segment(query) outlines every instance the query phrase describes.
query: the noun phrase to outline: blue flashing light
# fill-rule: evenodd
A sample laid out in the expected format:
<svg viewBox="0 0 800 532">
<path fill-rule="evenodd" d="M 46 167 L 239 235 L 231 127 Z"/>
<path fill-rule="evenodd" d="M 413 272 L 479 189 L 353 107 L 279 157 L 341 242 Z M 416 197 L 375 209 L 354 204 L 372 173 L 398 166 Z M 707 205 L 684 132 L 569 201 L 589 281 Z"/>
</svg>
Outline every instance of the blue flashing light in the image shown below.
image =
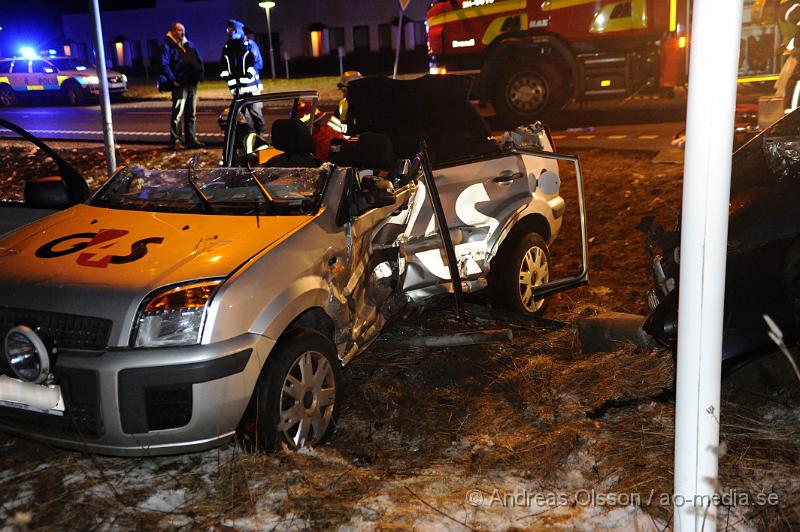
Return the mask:
<svg viewBox="0 0 800 532">
<path fill-rule="evenodd" d="M 38 58 L 38 54 L 36 52 L 33 48 L 28 46 L 24 46 L 19 49 L 20 56 L 26 59 L 34 59 Z"/>
<path fill-rule="evenodd" d="M 53 56 L 57 55 L 57 51 L 54 49 L 49 49 L 48 51 L 49 55 Z"/>
</svg>

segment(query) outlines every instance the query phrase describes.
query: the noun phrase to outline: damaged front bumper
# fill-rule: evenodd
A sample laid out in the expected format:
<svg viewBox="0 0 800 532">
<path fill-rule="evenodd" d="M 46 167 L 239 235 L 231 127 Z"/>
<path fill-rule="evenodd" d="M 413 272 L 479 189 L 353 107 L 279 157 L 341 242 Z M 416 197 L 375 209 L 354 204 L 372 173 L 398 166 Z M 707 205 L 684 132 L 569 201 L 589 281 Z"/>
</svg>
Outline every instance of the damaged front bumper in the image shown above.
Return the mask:
<svg viewBox="0 0 800 532">
<path fill-rule="evenodd" d="M 175 454 L 212 448 L 232 437 L 247 405 L 261 366 L 259 361 L 274 347 L 274 341 L 257 334 L 245 334 L 236 338 L 212 344 L 186 347 L 107 351 L 103 353 L 60 353 L 54 373 L 57 385 L 63 396 L 64 411 L 41 409 L 37 412 L 10 407 L 8 401 L 0 408 L 0 427 L 4 430 L 60 447 L 117 456 L 138 456 Z"/>
</svg>

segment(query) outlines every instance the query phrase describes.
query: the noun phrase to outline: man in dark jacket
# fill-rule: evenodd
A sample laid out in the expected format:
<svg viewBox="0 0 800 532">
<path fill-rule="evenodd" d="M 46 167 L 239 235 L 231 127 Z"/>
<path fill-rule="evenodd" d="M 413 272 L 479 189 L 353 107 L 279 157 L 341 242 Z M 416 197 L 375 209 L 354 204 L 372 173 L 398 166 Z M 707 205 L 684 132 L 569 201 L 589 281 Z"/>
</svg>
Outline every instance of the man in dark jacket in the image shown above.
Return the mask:
<svg viewBox="0 0 800 532">
<path fill-rule="evenodd" d="M 227 21 L 227 32 L 229 37 L 223 48 L 221 60 L 222 69 L 221 76 L 227 83 L 229 89 L 234 97 L 260 94 L 263 89 L 256 65 L 256 54 L 253 49 L 251 42 L 246 39 L 244 32 L 244 26 L 242 22 L 232 19 Z M 260 103 L 254 103 L 247 106 L 245 110 L 250 116 L 256 134 L 261 135 L 264 129 L 264 121 Z"/>
<path fill-rule="evenodd" d="M 196 137 L 195 125 L 198 94 L 197 86 L 204 76 L 204 68 L 202 59 L 196 46 L 185 38 L 185 28 L 181 23 L 175 22 L 170 30 L 166 35 L 162 50 L 162 74 L 172 86 L 172 106 L 169 147 L 174 149 L 178 140 L 188 148 L 198 148 L 204 146 Z M 184 122 L 183 135 L 180 126 L 181 118 Z"/>
<path fill-rule="evenodd" d="M 263 68 L 263 57 L 261 53 L 260 48 L 256 41 L 255 36 L 255 32 L 251 28 L 245 27 L 244 30 L 246 37 L 247 41 L 249 42 L 254 55 L 254 67 L 260 76 L 261 71 Z"/>
</svg>

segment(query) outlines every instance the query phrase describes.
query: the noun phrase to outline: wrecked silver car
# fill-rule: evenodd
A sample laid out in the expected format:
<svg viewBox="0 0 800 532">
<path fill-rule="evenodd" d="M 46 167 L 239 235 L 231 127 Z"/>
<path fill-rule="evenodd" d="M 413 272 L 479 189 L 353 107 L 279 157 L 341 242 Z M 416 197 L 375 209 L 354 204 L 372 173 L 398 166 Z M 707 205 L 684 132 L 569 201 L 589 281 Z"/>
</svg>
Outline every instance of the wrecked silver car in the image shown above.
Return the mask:
<svg viewBox="0 0 800 532">
<path fill-rule="evenodd" d="M 12 232 L 0 240 L 0 318 L 3 355 L 0 360 L 0 426 L 55 445 L 116 455 L 169 454 L 211 448 L 240 433 L 268 449 L 285 443 L 294 449 L 323 442 L 335 429 L 343 366 L 368 347 L 396 309 L 440 293 L 489 287 L 498 303 L 530 315 L 540 310 L 542 297 L 586 282 L 586 237 L 581 194 L 579 216 L 583 237 L 583 269 L 574 276 L 557 281 L 551 278 L 549 244 L 557 237 L 566 207 L 559 193 L 558 160 L 575 163 L 581 192 L 578 159 L 552 153 L 547 131 L 539 125 L 518 131 L 506 144 L 481 153 L 451 156 L 432 138 L 429 157 L 423 143 L 420 156 L 404 157 L 401 139 L 368 130 L 368 116 L 356 95 L 352 103 L 355 136 L 334 146 L 328 164 L 314 160 L 310 128 L 295 117 L 274 120 L 268 148 L 279 152 L 260 166 L 170 170 L 122 167 L 92 198 Z M 429 94 L 464 105 L 467 91 L 454 101 L 451 87 L 421 80 Z M 235 125 L 229 125 L 222 157 L 226 165 L 235 164 Z M 267 95 L 233 102 L 230 117 L 254 103 L 267 105 L 281 96 Z M 474 142 L 489 146 L 488 129 Z M 390 90 L 407 93 L 405 84 Z M 460 131 L 465 143 L 472 133 Z M 290 95 L 296 101 L 312 95 Z"/>
</svg>

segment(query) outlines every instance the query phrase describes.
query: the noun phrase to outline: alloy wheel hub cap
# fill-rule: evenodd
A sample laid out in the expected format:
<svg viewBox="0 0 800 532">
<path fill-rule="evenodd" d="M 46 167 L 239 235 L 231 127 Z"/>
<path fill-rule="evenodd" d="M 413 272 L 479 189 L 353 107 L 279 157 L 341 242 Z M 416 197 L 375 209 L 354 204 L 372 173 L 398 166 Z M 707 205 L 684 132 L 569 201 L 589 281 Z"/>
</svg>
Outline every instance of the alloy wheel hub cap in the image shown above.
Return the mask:
<svg viewBox="0 0 800 532">
<path fill-rule="evenodd" d="M 544 300 L 534 300 L 534 291 L 535 287 L 540 286 L 549 280 L 549 266 L 544 250 L 538 247 L 532 247 L 524 255 L 520 266 L 519 279 L 519 288 L 522 305 L 530 312 L 534 312 L 542 307 Z"/>
<path fill-rule="evenodd" d="M 321 353 L 314 351 L 307 351 L 299 356 L 291 366 L 283 384 L 280 400 L 280 419 L 278 429 L 295 448 L 299 448 L 316 444 L 321 440 L 330 425 L 334 408 L 336 390 L 333 369 L 325 356 Z"/>
</svg>

